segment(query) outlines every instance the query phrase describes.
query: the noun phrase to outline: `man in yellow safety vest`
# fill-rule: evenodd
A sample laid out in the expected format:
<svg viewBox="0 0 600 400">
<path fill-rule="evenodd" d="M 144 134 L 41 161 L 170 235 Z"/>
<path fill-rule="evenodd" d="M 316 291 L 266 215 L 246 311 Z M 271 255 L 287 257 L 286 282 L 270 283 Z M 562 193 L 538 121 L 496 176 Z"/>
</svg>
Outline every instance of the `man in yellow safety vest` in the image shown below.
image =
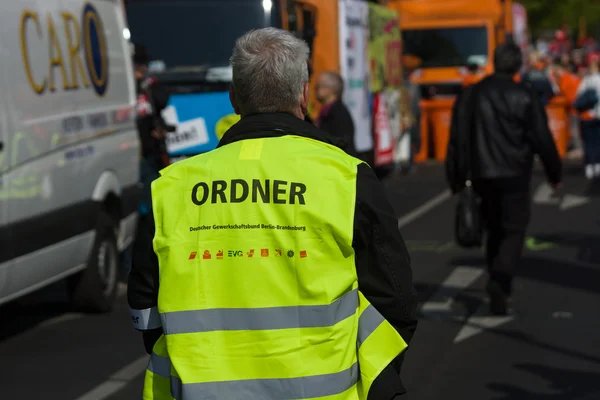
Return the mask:
<svg viewBox="0 0 600 400">
<path fill-rule="evenodd" d="M 230 101 L 241 120 L 227 131 L 215 150 L 174 164 L 164 169 L 152 186 L 154 253 L 134 259 L 129 279 L 128 296 L 134 327 L 144 333 L 144 342 L 151 357 L 145 377 L 144 399 L 393 399 L 406 392 L 399 377 L 402 357 L 416 327 L 417 298 L 412 282 L 410 260 L 391 207 L 381 185 L 370 167 L 337 147 L 336 139 L 304 121 L 308 100 L 308 45 L 288 32 L 272 28 L 251 31 L 237 40 L 232 57 L 233 77 Z"/>
</svg>

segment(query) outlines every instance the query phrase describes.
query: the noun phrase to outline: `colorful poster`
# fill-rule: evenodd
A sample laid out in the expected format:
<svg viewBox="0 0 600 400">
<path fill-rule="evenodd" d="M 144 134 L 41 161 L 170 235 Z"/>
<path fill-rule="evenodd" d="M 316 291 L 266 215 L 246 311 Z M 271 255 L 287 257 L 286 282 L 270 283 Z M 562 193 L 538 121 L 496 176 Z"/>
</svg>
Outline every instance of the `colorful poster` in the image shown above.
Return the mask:
<svg viewBox="0 0 600 400">
<path fill-rule="evenodd" d="M 528 47 L 528 35 L 527 16 L 527 12 L 524 6 L 517 3 L 513 3 L 513 36 L 516 43 L 525 51 Z"/>
<path fill-rule="evenodd" d="M 368 45 L 368 4 L 352 0 L 339 0 L 340 55 L 341 74 L 345 82 L 343 100 L 352 115 L 355 127 L 355 146 L 358 152 L 365 152 L 373 149 L 373 144 L 371 118 L 369 99 L 370 93 L 369 88 Z"/>
<path fill-rule="evenodd" d="M 397 12 L 385 7 L 370 3 L 369 6 L 369 49 L 370 71 L 371 78 L 370 83 L 371 92 L 376 93 L 381 91 L 387 87 L 400 87 L 402 84 L 402 64 L 401 60 L 402 52 L 402 43 Z"/>
<path fill-rule="evenodd" d="M 174 95 L 170 97 L 168 106 L 163 110 L 162 115 L 166 123 L 177 127 L 176 132 L 169 133 L 167 139 L 167 148 L 170 155 L 175 157 L 184 155 L 190 156 L 210 151 L 214 149 L 227 129 L 239 120 L 230 103 L 228 92 L 216 92 L 214 93 L 205 93 Z"/>
<path fill-rule="evenodd" d="M 375 166 L 379 166 L 391 164 L 393 161 L 393 155 L 395 144 L 395 138 L 392 132 L 392 127 L 390 123 L 390 119 L 388 113 L 388 108 L 386 102 L 386 98 L 385 93 L 381 92 L 374 95 L 374 125 L 375 147 Z"/>
</svg>

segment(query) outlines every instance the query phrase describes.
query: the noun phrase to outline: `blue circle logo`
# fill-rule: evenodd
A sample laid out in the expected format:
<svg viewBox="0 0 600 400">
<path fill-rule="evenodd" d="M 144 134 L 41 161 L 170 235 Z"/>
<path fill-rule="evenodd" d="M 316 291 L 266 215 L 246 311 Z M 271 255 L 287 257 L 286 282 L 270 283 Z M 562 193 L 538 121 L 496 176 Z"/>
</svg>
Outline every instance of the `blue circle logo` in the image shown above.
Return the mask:
<svg viewBox="0 0 600 400">
<path fill-rule="evenodd" d="M 86 63 L 90 79 L 95 91 L 99 96 L 103 96 L 107 90 L 109 76 L 107 42 L 100 16 L 93 5 L 87 3 L 83 10 L 82 24 Z"/>
</svg>

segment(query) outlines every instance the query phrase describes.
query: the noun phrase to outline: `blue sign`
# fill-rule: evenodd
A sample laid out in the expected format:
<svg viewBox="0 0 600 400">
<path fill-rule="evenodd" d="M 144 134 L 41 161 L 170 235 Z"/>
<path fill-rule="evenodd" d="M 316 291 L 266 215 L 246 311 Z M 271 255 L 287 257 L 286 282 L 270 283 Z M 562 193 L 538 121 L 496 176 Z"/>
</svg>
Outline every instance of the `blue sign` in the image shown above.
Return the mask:
<svg viewBox="0 0 600 400">
<path fill-rule="evenodd" d="M 177 126 L 177 131 L 169 134 L 167 140 L 168 151 L 171 156 L 189 156 L 210 151 L 214 149 L 225 132 L 239 120 L 230 103 L 228 92 L 216 92 L 214 93 L 180 94 L 170 96 L 167 108 L 162 112 L 166 123 Z"/>
</svg>

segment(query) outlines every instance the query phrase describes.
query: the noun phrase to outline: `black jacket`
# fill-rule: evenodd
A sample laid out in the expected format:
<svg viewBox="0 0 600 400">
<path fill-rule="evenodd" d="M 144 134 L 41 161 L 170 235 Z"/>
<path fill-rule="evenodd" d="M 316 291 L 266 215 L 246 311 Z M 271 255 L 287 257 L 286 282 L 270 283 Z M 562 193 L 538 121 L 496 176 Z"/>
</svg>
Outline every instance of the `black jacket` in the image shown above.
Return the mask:
<svg viewBox="0 0 600 400">
<path fill-rule="evenodd" d="M 159 170 L 167 166 L 165 162 L 166 143 L 164 139 L 153 138 L 152 133 L 157 128 L 157 120 L 164 126 L 164 121 L 161 115 L 161 111 L 167 106 L 168 100 L 168 94 L 155 78 L 147 78 L 136 82 L 137 98 L 136 109 L 137 107 L 136 125 L 140 141 L 142 157 L 150 161 Z"/>
<path fill-rule="evenodd" d="M 447 176 L 450 186 L 455 193 L 464 186 L 469 170 L 473 179 L 486 179 L 530 176 L 533 168 L 534 155 L 538 154 L 543 164 L 550 184 L 561 182 L 562 164 L 549 128 L 546 112 L 535 93 L 525 85 L 514 82 L 511 77 L 496 74 L 486 78 L 480 82 L 464 89 L 457 99 L 453 108 L 450 138 L 447 152 L 446 167 Z"/>
<path fill-rule="evenodd" d="M 354 220 L 354 234 L 353 243 L 359 288 L 372 305 L 395 327 L 407 343 L 411 340 L 417 325 L 416 315 L 417 297 L 412 281 L 412 272 L 408 253 L 397 225 L 397 219 L 387 199 L 381 184 L 371 169 L 365 164 L 361 164 L 358 168 L 355 216 L 351 216 Z M 241 140 L 256 138 L 277 137 L 289 134 L 295 134 L 336 145 L 340 144 L 336 139 L 308 123 L 288 114 L 276 113 L 272 114 L 259 114 L 246 117 L 228 130 L 219 143 L 219 147 Z M 134 258 L 128 286 L 128 300 L 131 308 L 139 310 L 156 307 L 159 286 L 158 273 L 158 260 L 153 252 L 142 258 Z M 398 376 L 402 362 L 403 354 L 389 366 L 374 383 L 368 398 L 378 400 L 387 400 L 406 392 Z M 150 353 L 155 342 L 162 333 L 160 329 L 144 334 L 146 350 Z M 151 240 L 154 232 L 150 232 L 146 240 Z"/>
<path fill-rule="evenodd" d="M 344 144 L 347 153 L 353 156 L 357 156 L 354 142 L 355 128 L 350 112 L 342 101 L 339 100 L 332 104 L 331 109 L 319 121 L 319 128 L 324 131 L 337 138 L 342 140 Z"/>
<path fill-rule="evenodd" d="M 543 106 L 547 105 L 550 100 L 554 97 L 554 91 L 551 83 L 548 77 L 545 72 L 537 69 L 533 69 L 529 71 L 522 74 L 521 82 L 526 85 L 528 85 L 537 96 Z"/>
</svg>

